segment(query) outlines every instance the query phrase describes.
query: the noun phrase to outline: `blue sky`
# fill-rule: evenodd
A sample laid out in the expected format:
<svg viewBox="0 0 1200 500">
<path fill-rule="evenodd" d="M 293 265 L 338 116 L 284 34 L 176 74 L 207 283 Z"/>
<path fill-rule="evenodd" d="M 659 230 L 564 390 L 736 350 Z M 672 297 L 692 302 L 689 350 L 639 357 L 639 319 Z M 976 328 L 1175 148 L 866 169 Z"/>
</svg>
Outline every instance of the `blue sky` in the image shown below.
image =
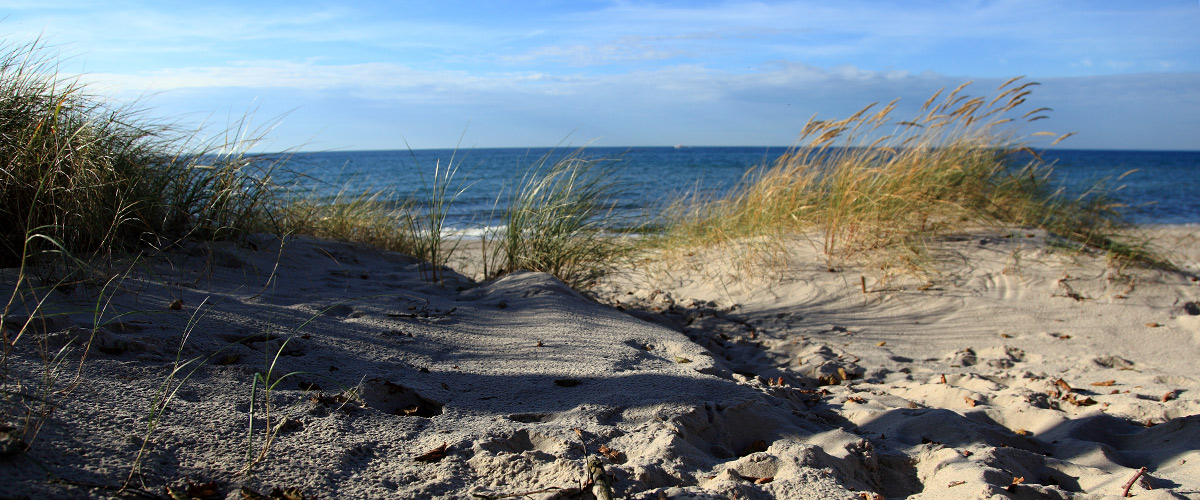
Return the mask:
<svg viewBox="0 0 1200 500">
<path fill-rule="evenodd" d="M 119 102 L 139 100 L 154 116 L 220 128 L 250 113 L 256 125 L 273 127 L 260 149 L 353 150 L 452 147 L 516 147 L 590 143 L 598 146 L 687 145 L 790 145 L 809 116 L 844 118 L 868 103 L 901 98 L 901 119 L 938 89 L 974 80 L 973 93 L 988 94 L 1002 81 L 1020 74 L 1040 83 L 1031 104 L 1054 108 L 1051 119 L 1036 122 L 1043 130 L 1078 133 L 1060 146 L 1087 148 L 1200 150 L 1200 4 L 1197 0 L 1123 1 L 998 0 L 994 1 L 678 1 L 309 2 L 301 0 L 252 2 L 0 1 L 0 34 L 11 44 L 42 38 L 62 59 L 60 73 L 81 74 L 95 92 Z"/>
</svg>

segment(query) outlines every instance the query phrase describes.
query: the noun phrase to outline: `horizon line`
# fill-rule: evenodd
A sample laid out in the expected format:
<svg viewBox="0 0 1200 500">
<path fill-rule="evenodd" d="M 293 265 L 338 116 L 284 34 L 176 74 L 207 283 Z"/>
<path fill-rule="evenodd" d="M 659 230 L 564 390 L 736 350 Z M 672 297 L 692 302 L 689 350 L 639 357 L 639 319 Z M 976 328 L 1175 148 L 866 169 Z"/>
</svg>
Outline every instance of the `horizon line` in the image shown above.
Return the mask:
<svg viewBox="0 0 1200 500">
<path fill-rule="evenodd" d="M 455 147 L 400 148 L 300 150 L 267 151 L 252 153 L 270 155 L 289 154 L 352 153 L 381 152 L 436 151 L 464 151 L 509 149 L 542 150 L 559 150 L 568 151 L 602 149 L 610 150 L 615 149 L 631 150 L 636 149 L 673 149 L 677 150 L 729 148 L 756 149 L 777 149 L 787 150 L 794 149 L 799 146 L 761 145 L 704 145 L 692 146 L 679 144 L 675 145 L 604 146 L 513 146 Z M 1127 148 L 1096 148 L 1052 146 L 1054 147 L 1030 148 L 1039 151 L 1091 151 L 1124 152 L 1181 153 L 1200 153 L 1200 149 L 1159 149 Z M 864 146 L 843 146 L 851 148 L 859 148 Z"/>
</svg>

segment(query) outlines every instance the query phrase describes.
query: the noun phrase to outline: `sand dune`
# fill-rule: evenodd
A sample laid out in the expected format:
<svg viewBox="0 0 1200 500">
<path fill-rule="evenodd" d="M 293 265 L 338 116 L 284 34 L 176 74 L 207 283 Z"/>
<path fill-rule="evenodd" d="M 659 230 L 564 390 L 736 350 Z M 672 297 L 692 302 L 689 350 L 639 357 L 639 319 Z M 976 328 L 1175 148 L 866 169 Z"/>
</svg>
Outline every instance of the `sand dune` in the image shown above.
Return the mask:
<svg viewBox="0 0 1200 500">
<path fill-rule="evenodd" d="M 787 272 L 758 279 L 731 279 L 721 253 L 647 261 L 611 277 L 584 296 L 544 273 L 517 273 L 483 285 L 454 274 L 441 286 L 423 282 L 418 263 L 406 257 L 343 243 L 297 238 L 284 245 L 265 236 L 248 245 L 196 245 L 140 262 L 113 288 L 78 286 L 51 291 L 34 329 L 9 357 L 9 386 L 32 392 L 44 367 L 38 347 L 77 349 L 92 339 L 78 387 L 46 397 L 56 405 L 26 453 L 8 451 L 0 463 L 4 497 L 110 497 L 136 466 L 130 491 L 158 495 L 212 482 L 213 498 L 241 498 L 242 491 L 296 488 L 308 498 L 575 498 L 603 497 L 602 485 L 585 485 L 588 457 L 597 458 L 616 498 L 1118 498 L 1141 467 L 1148 469 L 1128 490 L 1137 498 L 1200 498 L 1200 309 L 1200 252 L 1195 227 L 1154 228 L 1155 240 L 1176 255 L 1183 273 L 1112 267 L 1102 257 L 1065 251 L 1040 232 L 977 232 L 945 243 L 945 270 L 933 280 L 891 279 L 848 266 L 831 272 L 811 246 L 797 240 Z M 20 424 L 21 406 L 10 396 L 4 414 L 8 427 Z M 152 431 L 147 422 L 164 394 L 173 395 Z M 15 303 L 4 324 L 18 323 L 33 305 Z M 65 363 L 60 390 L 76 365 Z M 256 383 L 269 372 L 270 393 Z M 15 282 L 11 269 L 4 274 L 6 290 Z"/>
</svg>

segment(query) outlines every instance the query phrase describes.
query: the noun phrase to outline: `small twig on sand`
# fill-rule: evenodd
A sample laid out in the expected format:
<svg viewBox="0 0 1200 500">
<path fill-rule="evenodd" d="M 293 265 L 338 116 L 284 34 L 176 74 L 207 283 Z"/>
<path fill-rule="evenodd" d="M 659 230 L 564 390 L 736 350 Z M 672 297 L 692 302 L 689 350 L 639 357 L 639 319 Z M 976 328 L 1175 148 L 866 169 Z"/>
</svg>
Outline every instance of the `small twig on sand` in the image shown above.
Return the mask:
<svg viewBox="0 0 1200 500">
<path fill-rule="evenodd" d="M 457 310 L 457 306 L 445 311 L 441 311 L 429 312 L 427 307 L 423 306 L 420 310 L 414 313 L 388 313 L 388 317 L 413 318 L 427 319 L 430 318 L 441 318 L 448 317 Z"/>
<path fill-rule="evenodd" d="M 1145 473 L 1147 472 L 1147 467 L 1141 467 L 1135 474 L 1124 486 L 1122 497 L 1130 497 L 1129 491 L 1134 483 Z"/>
<path fill-rule="evenodd" d="M 860 276 L 860 283 L 863 295 L 868 294 L 865 282 L 865 276 Z"/>
<path fill-rule="evenodd" d="M 51 479 L 51 483 L 58 483 L 87 488 L 114 492 L 117 495 L 131 495 L 156 500 L 164 500 L 164 497 L 152 493 L 145 490 L 127 486 L 119 486 L 79 481 L 62 478 Z"/>
<path fill-rule="evenodd" d="M 558 487 L 552 487 L 540 490 L 509 494 L 499 495 L 490 495 L 478 493 L 473 493 L 472 496 L 482 499 L 490 500 L 494 500 L 512 498 L 522 497 L 535 494 L 552 492 L 557 491 L 570 491 L 573 489 L 566 489 Z"/>
</svg>

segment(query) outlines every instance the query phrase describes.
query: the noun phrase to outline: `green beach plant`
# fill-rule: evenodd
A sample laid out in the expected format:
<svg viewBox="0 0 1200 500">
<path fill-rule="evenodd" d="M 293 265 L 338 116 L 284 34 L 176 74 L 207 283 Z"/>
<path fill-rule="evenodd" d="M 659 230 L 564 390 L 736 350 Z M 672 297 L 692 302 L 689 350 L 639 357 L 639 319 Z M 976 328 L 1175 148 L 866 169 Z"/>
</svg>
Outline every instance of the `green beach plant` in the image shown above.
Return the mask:
<svg viewBox="0 0 1200 500">
<path fill-rule="evenodd" d="M 146 419 L 146 426 L 138 442 L 139 448 L 130 467 L 130 471 L 121 488 L 127 488 L 132 486 L 134 480 L 141 472 L 140 465 L 152 449 L 156 431 L 177 393 L 194 374 L 211 359 L 221 353 L 228 345 L 207 356 L 197 356 L 184 360 L 183 352 L 188 340 L 200 321 L 211 308 L 206 298 L 192 311 L 182 335 L 176 352 L 176 356 L 167 374 L 155 392 Z"/>
<path fill-rule="evenodd" d="M 463 160 L 456 148 L 444 165 L 440 159 L 436 161 L 431 178 L 427 178 L 411 147 L 410 151 L 421 182 L 421 192 L 403 207 L 403 221 L 408 232 L 412 255 L 423 261 L 420 272 L 427 280 L 437 283 L 443 283 L 446 265 L 457 249 L 462 236 L 455 236 L 448 233 L 445 226 L 451 205 L 469 186 L 464 179 L 457 176 Z"/>
<path fill-rule="evenodd" d="M 333 309 L 354 301 L 378 296 L 354 298 L 339 302 L 322 310 L 309 318 L 295 328 L 292 335 L 280 342 L 273 354 L 269 348 L 264 353 L 268 357 L 265 370 L 255 373 L 251 383 L 251 387 L 247 431 L 247 443 L 246 462 L 241 470 L 241 474 L 251 474 L 256 466 L 268 457 L 271 447 L 279 433 L 284 430 L 289 421 L 287 417 L 277 419 L 273 414 L 279 413 L 272 401 L 272 395 L 280 383 L 293 377 L 304 376 L 324 381 L 341 389 L 346 402 L 353 401 L 361 402 L 355 392 L 337 380 L 324 374 L 305 371 L 293 371 L 278 376 L 275 372 L 280 356 L 284 354 L 288 344 L 310 323 Z M 255 421 L 260 418 L 263 422 L 261 443 L 255 445 Z M 383 296 L 398 296 L 403 294 L 384 294 Z"/>
<path fill-rule="evenodd" d="M 63 398 L 77 385 L 75 379 L 63 385 L 60 380 L 68 370 L 67 362 L 79 348 L 77 339 L 70 339 L 56 349 L 42 339 L 34 348 L 42 364 L 35 374 L 9 364 L 21 338 L 29 336 L 44 337 L 55 317 L 42 309 L 52 287 L 31 287 L 29 280 L 21 280 L 13 290 L 0 317 L 0 329 L 3 333 L 3 352 L 0 356 L 0 410 L 0 423 L 7 442 L 17 444 L 18 450 L 6 450 L 5 454 L 25 451 L 32 445 L 43 425 Z M 19 310 L 27 310 L 28 316 L 9 315 Z M 87 356 L 86 346 L 80 357 L 80 365 Z M 85 343 L 90 345 L 90 337 Z"/>
<path fill-rule="evenodd" d="M 17 267 L 27 255 L 35 263 L 67 256 L 109 256 L 149 245 L 163 247 L 183 237 L 222 238 L 257 230 L 272 229 L 270 213 L 279 200 L 272 176 L 283 156 L 250 155 L 246 152 L 266 131 L 250 129 L 247 116 L 221 137 L 200 141 L 196 132 L 186 134 L 172 125 L 146 121 L 140 108 L 112 106 L 87 91 L 77 78 L 61 77 L 40 41 L 22 45 L 0 45 L 0 199 L 6 200 L 0 207 L 0 267 Z"/>
<path fill-rule="evenodd" d="M 246 475 L 251 472 L 255 466 L 267 457 L 272 443 L 282 428 L 281 422 L 273 425 L 272 418 L 272 410 L 273 406 L 271 402 L 272 393 L 279 383 L 293 376 L 304 374 L 306 372 L 292 372 L 276 376 L 275 368 L 280 356 L 284 351 L 287 345 L 293 339 L 289 338 L 281 343 L 271 359 L 265 372 L 255 374 L 251 386 L 249 415 L 247 429 L 247 446 L 246 462 L 241 472 Z M 255 452 L 254 435 L 254 422 L 260 415 L 264 422 L 263 437 L 261 444 Z"/>
<path fill-rule="evenodd" d="M 0 210 L 0 265 L 11 267 L 21 262 L 27 250 L 39 255 L 43 241 L 29 238 L 32 234 L 46 234 L 70 249 L 99 250 L 112 243 L 122 233 L 138 198 L 149 194 L 135 183 L 120 181 L 150 153 L 143 146 L 157 131 L 116 120 L 121 111 L 110 111 L 83 94 L 83 88 L 77 81 L 56 77 L 50 61 L 39 57 L 43 49 L 36 43 L 24 46 L 6 46 L 0 49 L 0 175 L 0 197 L 6 201 Z"/>
<path fill-rule="evenodd" d="M 72 288 L 72 284 L 61 278 L 52 284 L 39 285 L 27 275 L 30 265 L 24 258 L 13 279 L 13 286 L 0 312 L 0 331 L 3 341 L 0 357 L 0 394 L 5 398 L 0 413 L 0 424 L 7 425 L 15 420 L 17 428 L 6 431 L 27 448 L 34 442 L 44 424 L 84 381 L 84 366 L 100 330 L 118 322 L 124 316 L 131 313 L 110 314 L 112 299 L 135 266 L 137 261 L 130 264 L 124 272 L 112 274 L 101 286 L 90 311 L 65 309 L 60 305 L 52 305 L 52 296 L 61 290 Z M 23 349 L 27 361 L 31 350 L 41 364 L 34 375 L 30 373 L 30 365 L 17 370 L 11 364 L 17 356 L 18 349 Z M 91 313 L 91 328 L 76 326 L 71 320 L 71 315 L 84 312 Z M 50 239 L 43 235 L 34 235 L 29 238 Z M 51 239 L 50 243 L 61 249 L 61 245 Z"/>
<path fill-rule="evenodd" d="M 614 213 L 616 199 L 622 188 L 615 171 L 619 165 L 619 159 L 588 157 L 583 147 L 560 155 L 554 150 L 538 158 L 506 196 L 500 216 L 503 227 L 483 237 L 484 259 L 490 262 L 490 277 L 519 270 L 547 272 L 574 286 L 581 286 L 601 275 L 631 247 L 625 239 L 614 234 L 622 218 Z"/>
</svg>

